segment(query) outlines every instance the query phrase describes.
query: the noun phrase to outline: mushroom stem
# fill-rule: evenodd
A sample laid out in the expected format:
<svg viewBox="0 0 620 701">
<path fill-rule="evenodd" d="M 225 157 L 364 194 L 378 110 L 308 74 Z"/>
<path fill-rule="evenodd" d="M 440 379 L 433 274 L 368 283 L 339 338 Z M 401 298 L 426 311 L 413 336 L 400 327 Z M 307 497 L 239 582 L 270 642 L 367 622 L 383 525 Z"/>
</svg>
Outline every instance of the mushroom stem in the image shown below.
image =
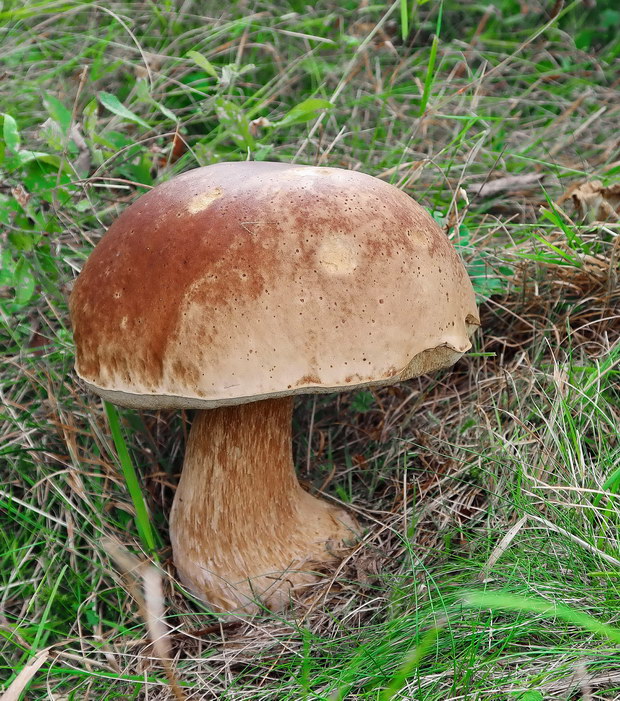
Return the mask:
<svg viewBox="0 0 620 701">
<path fill-rule="evenodd" d="M 283 608 L 289 601 L 293 590 L 316 580 L 316 565 L 334 560 L 346 539 L 350 539 L 357 529 L 355 522 L 345 511 L 313 497 L 302 489 L 297 480 L 292 462 L 292 398 L 288 397 L 197 412 L 190 432 L 183 469 L 170 516 L 170 530 L 175 564 L 181 581 L 198 597 L 220 611 L 255 612 L 262 605 L 272 609 Z"/>
</svg>

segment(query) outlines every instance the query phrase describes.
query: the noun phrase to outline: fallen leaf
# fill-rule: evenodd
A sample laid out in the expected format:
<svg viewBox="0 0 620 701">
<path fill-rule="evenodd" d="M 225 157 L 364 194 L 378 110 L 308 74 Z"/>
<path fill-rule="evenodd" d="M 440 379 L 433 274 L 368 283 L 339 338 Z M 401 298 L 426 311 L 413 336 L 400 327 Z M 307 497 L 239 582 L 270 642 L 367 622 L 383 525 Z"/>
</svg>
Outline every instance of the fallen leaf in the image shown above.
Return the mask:
<svg viewBox="0 0 620 701">
<path fill-rule="evenodd" d="M 355 561 L 354 565 L 359 585 L 364 589 L 368 588 L 376 584 L 382 569 L 382 559 L 372 554 L 361 554 Z"/>
<path fill-rule="evenodd" d="M 249 122 L 250 130 L 254 137 L 258 137 L 259 135 L 260 129 L 269 127 L 273 126 L 272 122 L 268 119 L 264 117 L 260 117 L 255 119 L 254 119 Z"/>
<path fill-rule="evenodd" d="M 11 193 L 15 199 L 20 205 L 24 210 L 27 205 L 30 198 L 30 195 L 21 184 L 19 184 L 11 189 Z"/>
<path fill-rule="evenodd" d="M 579 185 L 570 192 L 574 206 L 581 216 L 589 221 L 620 221 L 620 182 L 606 188 L 600 181 L 596 181 L 586 182 Z"/>
</svg>

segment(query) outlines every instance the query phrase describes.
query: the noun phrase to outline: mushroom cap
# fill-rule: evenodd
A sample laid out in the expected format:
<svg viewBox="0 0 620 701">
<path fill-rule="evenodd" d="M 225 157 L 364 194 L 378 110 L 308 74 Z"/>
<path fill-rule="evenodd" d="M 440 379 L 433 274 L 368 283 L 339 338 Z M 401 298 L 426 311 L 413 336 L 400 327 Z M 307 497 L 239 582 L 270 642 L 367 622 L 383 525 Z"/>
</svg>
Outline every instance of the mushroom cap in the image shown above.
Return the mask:
<svg viewBox="0 0 620 701">
<path fill-rule="evenodd" d="M 76 372 L 92 389 L 106 399 L 125 406 L 163 408 L 207 408 L 293 394 L 337 391 L 368 385 L 386 385 L 452 364 L 471 347 L 469 337 L 479 324 L 473 289 L 462 262 L 444 233 L 423 208 L 399 189 L 371 176 L 349 170 L 263 162 L 222 163 L 189 171 L 143 194 L 117 218 L 91 254 L 75 285 L 69 302 L 77 351 Z"/>
</svg>

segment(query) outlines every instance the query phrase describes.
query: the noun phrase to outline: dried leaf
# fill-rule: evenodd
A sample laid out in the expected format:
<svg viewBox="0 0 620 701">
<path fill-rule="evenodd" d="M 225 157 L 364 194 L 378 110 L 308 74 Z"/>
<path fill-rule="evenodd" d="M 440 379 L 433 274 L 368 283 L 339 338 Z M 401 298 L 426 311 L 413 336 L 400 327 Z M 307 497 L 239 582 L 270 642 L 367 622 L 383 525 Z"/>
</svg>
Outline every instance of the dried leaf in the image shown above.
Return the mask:
<svg viewBox="0 0 620 701">
<path fill-rule="evenodd" d="M 540 184 L 546 175 L 540 173 L 532 173 L 520 175 L 508 176 L 478 184 L 472 184 L 467 188 L 473 197 L 491 197 L 505 191 L 526 190 L 534 188 Z"/>
<path fill-rule="evenodd" d="M 358 582 L 361 587 L 365 589 L 371 587 L 376 583 L 381 571 L 381 561 L 377 556 L 370 554 L 361 554 L 355 561 L 355 568 Z"/>
<path fill-rule="evenodd" d="M 264 117 L 260 117 L 250 121 L 249 124 L 251 134 L 256 138 L 259 134 L 260 129 L 265 128 L 272 127 L 273 123 L 268 119 Z"/>
<path fill-rule="evenodd" d="M 600 181 L 596 180 L 581 184 L 572 191 L 571 196 L 575 207 L 582 217 L 590 221 L 618 221 L 620 217 L 620 182 L 606 188 Z"/>
<path fill-rule="evenodd" d="M 27 205 L 30 198 L 30 195 L 21 184 L 19 184 L 11 189 L 11 193 L 15 199 L 24 210 Z"/>
</svg>

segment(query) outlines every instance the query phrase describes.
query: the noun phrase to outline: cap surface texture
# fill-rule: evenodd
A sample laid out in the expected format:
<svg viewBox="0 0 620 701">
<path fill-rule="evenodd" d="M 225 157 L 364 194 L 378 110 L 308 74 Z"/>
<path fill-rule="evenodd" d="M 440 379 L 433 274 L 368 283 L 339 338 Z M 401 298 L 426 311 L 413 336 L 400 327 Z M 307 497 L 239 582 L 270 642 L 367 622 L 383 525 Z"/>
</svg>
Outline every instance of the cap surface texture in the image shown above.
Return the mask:
<svg viewBox="0 0 620 701">
<path fill-rule="evenodd" d="M 75 284 L 70 303 L 77 352 L 76 371 L 92 389 L 107 399 L 125 406 L 206 408 L 285 395 L 347 389 L 365 385 L 388 384 L 451 364 L 470 347 L 469 335 L 479 323 L 473 290 L 463 265 L 445 234 L 421 206 L 400 190 L 374 177 L 343 169 L 260 162 L 223 163 L 186 172 L 142 195 L 118 217 L 93 251 Z"/>
</svg>

